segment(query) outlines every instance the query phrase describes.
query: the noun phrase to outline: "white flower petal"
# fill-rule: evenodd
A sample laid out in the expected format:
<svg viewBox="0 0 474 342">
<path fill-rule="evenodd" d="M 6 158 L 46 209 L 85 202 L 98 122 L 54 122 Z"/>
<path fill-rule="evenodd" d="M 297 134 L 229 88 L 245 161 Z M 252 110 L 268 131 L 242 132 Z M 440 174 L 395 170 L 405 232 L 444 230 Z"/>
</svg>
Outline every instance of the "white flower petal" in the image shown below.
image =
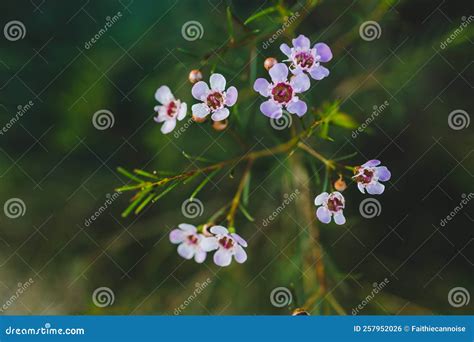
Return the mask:
<svg viewBox="0 0 474 342">
<path fill-rule="evenodd" d="M 204 100 L 204 98 L 207 94 L 209 90 L 209 88 L 207 84 L 203 81 L 200 81 L 195 84 L 194 85 L 192 89 L 192 94 L 195 99 L 200 100 Z"/>
<path fill-rule="evenodd" d="M 183 120 L 186 115 L 187 111 L 187 104 L 183 102 L 184 103 L 181 103 L 177 117 L 177 118 L 179 121 Z"/>
<path fill-rule="evenodd" d="M 323 223 L 328 224 L 331 220 L 331 213 L 326 207 L 322 206 L 317 209 L 316 214 L 317 218 Z"/>
<path fill-rule="evenodd" d="M 161 128 L 161 132 L 164 134 L 167 134 L 171 132 L 176 126 L 176 120 L 166 120 L 162 126 Z"/>
<path fill-rule="evenodd" d="M 222 249 L 220 249 L 215 253 L 213 258 L 216 265 L 223 267 L 230 265 L 232 257 L 232 255 L 229 251 Z"/>
<path fill-rule="evenodd" d="M 199 244 L 201 249 L 207 252 L 214 250 L 218 248 L 218 243 L 216 238 L 214 237 L 203 237 L 200 242 Z"/>
<path fill-rule="evenodd" d="M 372 182 L 374 183 L 369 184 L 366 189 L 369 194 L 376 195 L 382 194 L 384 191 L 385 187 L 382 183 L 376 182 Z"/>
<path fill-rule="evenodd" d="M 174 98 L 168 86 L 160 86 L 162 87 L 158 88 L 155 94 L 155 99 L 159 102 L 163 104 L 168 104 L 171 100 L 175 99 Z"/>
<path fill-rule="evenodd" d="M 177 250 L 179 255 L 184 258 L 189 260 L 190 259 L 194 256 L 194 252 L 195 252 L 193 248 L 187 244 L 185 243 L 183 243 L 179 245 Z"/>
<path fill-rule="evenodd" d="M 202 103 L 197 103 L 199 104 L 194 104 L 192 107 L 192 111 L 193 115 L 199 118 L 203 118 L 209 114 L 210 112 L 209 108 L 204 104 Z"/>
<path fill-rule="evenodd" d="M 229 109 L 225 108 L 221 108 L 212 114 L 211 119 L 214 121 L 221 121 L 225 119 L 229 116 Z"/>
<path fill-rule="evenodd" d="M 210 232 L 217 235 L 224 235 L 228 234 L 228 229 L 223 226 L 222 226 L 217 225 L 210 228 Z"/>
<path fill-rule="evenodd" d="M 223 91 L 225 90 L 226 82 L 226 80 L 224 76 L 220 74 L 216 73 L 210 76 L 210 85 L 212 90 Z"/>
<path fill-rule="evenodd" d="M 190 224 L 184 223 L 180 224 L 178 226 L 181 230 L 192 233 L 195 233 L 197 230 L 195 226 Z"/>
<path fill-rule="evenodd" d="M 202 251 L 196 251 L 194 257 L 195 262 L 198 263 L 203 263 L 205 261 L 207 254 L 206 252 Z"/>
<path fill-rule="evenodd" d="M 317 206 L 321 205 L 326 202 L 329 195 L 327 192 L 324 192 L 320 194 L 315 198 L 314 204 Z"/>
<path fill-rule="evenodd" d="M 236 246 L 235 247 L 235 253 L 234 257 L 237 262 L 240 263 L 244 263 L 247 259 L 247 254 L 243 248 L 239 245 L 238 245 Z"/>
<path fill-rule="evenodd" d="M 186 236 L 186 234 L 180 229 L 175 229 L 171 231 L 169 237 L 171 243 L 176 244 L 183 242 Z"/>
<path fill-rule="evenodd" d="M 341 225 L 345 224 L 346 222 L 346 220 L 343 214 L 342 209 L 334 214 L 334 220 L 336 224 Z"/>
</svg>

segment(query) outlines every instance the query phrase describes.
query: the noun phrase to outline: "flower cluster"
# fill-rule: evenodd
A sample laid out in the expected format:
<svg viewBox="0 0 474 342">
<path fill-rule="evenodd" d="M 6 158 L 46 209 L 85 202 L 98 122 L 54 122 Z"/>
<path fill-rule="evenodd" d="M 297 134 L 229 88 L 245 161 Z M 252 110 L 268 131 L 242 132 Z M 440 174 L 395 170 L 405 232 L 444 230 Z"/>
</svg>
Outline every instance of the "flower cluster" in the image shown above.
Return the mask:
<svg viewBox="0 0 474 342">
<path fill-rule="evenodd" d="M 223 75 L 215 73 L 210 76 L 210 88 L 204 81 L 197 81 L 192 88 L 192 96 L 196 99 L 203 102 L 192 105 L 192 110 L 193 116 L 196 120 L 203 119 L 210 114 L 213 121 L 218 122 L 226 119 L 230 113 L 227 107 L 231 107 L 236 103 L 238 96 L 238 92 L 236 88 L 232 86 L 225 90 L 226 80 Z M 175 98 L 170 90 L 168 86 L 161 86 L 155 93 L 156 100 L 161 104 L 154 107 L 154 111 L 158 114 L 154 119 L 157 123 L 164 123 L 160 131 L 164 134 L 170 133 L 176 126 L 176 120 L 183 120 L 187 112 L 187 104 Z M 200 75 L 193 75 L 193 81 L 200 79 Z"/>
<path fill-rule="evenodd" d="M 289 66 L 283 63 L 272 62 L 269 68 L 269 74 L 271 78 L 271 83 L 263 78 L 257 79 L 254 84 L 254 90 L 269 99 L 261 104 L 260 109 L 263 114 L 270 118 L 277 119 L 281 117 L 283 109 L 300 117 L 307 113 L 307 104 L 297 96 L 310 88 L 310 80 L 307 75 L 316 80 L 321 80 L 329 75 L 329 70 L 320 64 L 332 60 L 332 50 L 324 43 L 317 43 L 311 48 L 310 40 L 305 35 L 300 35 L 292 41 L 293 47 L 283 44 L 279 48 L 287 56 L 285 62 L 289 62 Z M 193 70 L 188 77 L 194 85 L 191 92 L 193 97 L 200 102 L 192 106 L 193 119 L 198 122 L 202 122 L 210 114 L 213 121 L 217 123 L 227 119 L 230 114 L 229 108 L 237 102 L 238 96 L 238 90 L 233 85 L 226 90 L 226 80 L 223 75 L 216 73 L 210 75 L 209 85 L 202 80 L 202 73 L 198 70 Z M 183 120 L 187 112 L 187 104 L 175 98 L 167 86 L 161 86 L 156 92 L 155 97 L 159 104 L 154 109 L 157 114 L 155 121 L 163 124 L 161 130 L 163 134 L 170 133 L 176 126 L 176 121 Z M 291 70 L 292 76 L 288 80 L 288 75 Z"/>
<path fill-rule="evenodd" d="M 266 58 L 264 66 L 268 71 L 271 81 L 261 77 L 255 80 L 252 89 L 268 99 L 259 105 L 261 112 L 272 120 L 281 118 L 284 110 L 301 117 L 308 111 L 307 104 L 301 99 L 300 95 L 310 89 L 311 83 L 310 78 L 320 81 L 329 75 L 329 70 L 321 64 L 332 60 L 332 52 L 328 45 L 320 42 L 311 46 L 310 40 L 305 35 L 300 35 L 292 41 L 292 46 L 281 44 L 280 49 L 286 57 L 281 64 L 273 57 Z M 245 251 L 248 243 L 235 232 L 219 225 L 215 225 L 207 229 L 183 223 L 170 232 L 170 242 L 178 244 L 177 253 L 185 259 L 194 259 L 198 263 L 204 263 L 208 252 L 214 252 L 213 259 L 215 264 L 222 267 L 229 266 L 234 258 L 237 263 L 244 263 L 248 257 Z M 236 104 L 238 97 L 238 89 L 233 86 L 226 88 L 227 83 L 225 77 L 218 73 L 210 74 L 209 83 L 202 81 L 202 73 L 198 70 L 192 70 L 189 75 L 190 82 L 194 84 L 191 91 L 192 96 L 200 102 L 192 105 L 193 121 L 204 122 L 209 114 L 215 130 L 225 129 L 230 112 L 229 108 Z M 345 190 L 347 186 L 341 175 L 334 185 L 336 191 L 320 193 L 313 201 L 317 207 L 316 216 L 321 222 L 328 224 L 333 219 L 336 224 L 343 225 L 346 221 L 343 211 L 345 207 L 345 199 L 341 192 Z M 187 112 L 187 104 L 175 98 L 168 86 L 161 86 L 156 92 L 155 97 L 159 104 L 154 109 L 157 114 L 155 121 L 163 124 L 161 128 L 162 133 L 167 134 L 175 128 L 177 121 L 183 120 Z M 355 167 L 353 179 L 357 184 L 359 190 L 364 194 L 378 195 L 384 192 L 385 186 L 380 182 L 389 181 L 391 172 L 377 160 L 371 160 L 362 165 Z"/>
<path fill-rule="evenodd" d="M 204 233 L 198 232 L 198 228 L 192 225 L 183 223 L 177 226 L 179 227 L 171 231 L 169 237 L 171 242 L 175 244 L 179 244 L 177 250 L 179 255 L 188 260 L 193 258 L 198 263 L 204 262 L 207 256 L 207 252 L 215 251 L 213 258 L 215 264 L 222 267 L 230 266 L 233 257 L 237 263 L 244 263 L 247 259 L 247 255 L 244 249 L 247 245 L 246 241 L 236 233 L 230 233 L 228 229 L 218 225 L 210 227 L 209 232 Z"/>
<path fill-rule="evenodd" d="M 385 187 L 380 181 L 387 181 L 391 178 L 391 174 L 387 167 L 383 166 L 377 166 L 381 164 L 381 162 L 375 159 L 369 161 L 362 165 L 354 168 L 355 176 L 351 177 L 357 182 L 358 189 L 364 194 L 366 189 L 368 193 L 374 195 L 383 194 Z M 346 221 L 342 211 L 345 207 L 345 198 L 340 192 L 336 191 L 331 193 L 323 192 L 316 197 L 314 203 L 319 207 L 316 212 L 317 218 L 323 223 L 328 224 L 334 217 L 334 222 L 339 225 L 343 225 Z"/>
<path fill-rule="evenodd" d="M 269 99 L 262 103 L 260 107 L 261 112 L 266 116 L 273 119 L 281 118 L 283 109 L 285 109 L 290 113 L 302 117 L 307 111 L 307 104 L 296 95 L 307 91 L 310 87 L 310 78 L 305 74 L 309 74 L 314 80 L 321 80 L 329 75 L 329 70 L 319 64 L 322 62 L 329 62 L 332 58 L 332 53 L 329 47 L 324 43 L 317 43 L 311 48 L 311 44 L 309 39 L 303 35 L 299 35 L 298 37 L 292 40 L 293 46 L 291 48 L 286 44 L 281 44 L 280 49 L 287 57 L 285 61 L 290 62 L 289 68 L 285 63 L 277 63 L 269 69 L 269 73 L 272 83 L 263 78 L 258 78 L 254 84 L 254 90 L 263 96 Z M 289 70 L 294 75 L 288 80 Z"/>
</svg>

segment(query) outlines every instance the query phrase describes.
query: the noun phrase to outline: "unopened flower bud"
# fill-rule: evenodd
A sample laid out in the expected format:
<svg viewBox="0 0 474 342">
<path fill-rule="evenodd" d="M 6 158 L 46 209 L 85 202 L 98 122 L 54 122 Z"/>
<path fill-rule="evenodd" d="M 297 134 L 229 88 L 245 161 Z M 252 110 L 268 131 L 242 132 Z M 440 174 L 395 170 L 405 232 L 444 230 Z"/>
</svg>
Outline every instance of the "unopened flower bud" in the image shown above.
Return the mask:
<svg viewBox="0 0 474 342">
<path fill-rule="evenodd" d="M 193 84 L 201 80 L 202 80 L 202 74 L 200 70 L 197 69 L 193 69 L 189 74 L 189 81 Z"/>
<path fill-rule="evenodd" d="M 264 66 L 267 71 L 271 69 L 274 65 L 278 63 L 277 59 L 276 59 L 272 57 L 267 57 L 264 62 Z"/>
<path fill-rule="evenodd" d="M 292 316 L 308 316 L 310 315 L 307 311 L 302 308 L 297 308 L 293 311 Z"/>
<path fill-rule="evenodd" d="M 192 120 L 197 123 L 202 123 L 206 121 L 207 119 L 208 118 L 204 117 L 201 118 L 194 115 L 192 115 Z"/>
<path fill-rule="evenodd" d="M 207 223 L 203 225 L 202 230 L 202 234 L 207 237 L 211 237 L 215 235 L 210 232 L 210 228 L 215 224 L 209 223 Z"/>
<path fill-rule="evenodd" d="M 213 129 L 217 131 L 222 131 L 226 129 L 228 125 L 228 121 L 226 118 L 225 120 L 219 121 L 214 121 L 212 125 Z"/>
<path fill-rule="evenodd" d="M 338 180 L 336 180 L 334 184 L 334 188 L 338 191 L 343 191 L 347 188 L 347 184 L 346 183 L 342 177 L 341 175 Z"/>
</svg>

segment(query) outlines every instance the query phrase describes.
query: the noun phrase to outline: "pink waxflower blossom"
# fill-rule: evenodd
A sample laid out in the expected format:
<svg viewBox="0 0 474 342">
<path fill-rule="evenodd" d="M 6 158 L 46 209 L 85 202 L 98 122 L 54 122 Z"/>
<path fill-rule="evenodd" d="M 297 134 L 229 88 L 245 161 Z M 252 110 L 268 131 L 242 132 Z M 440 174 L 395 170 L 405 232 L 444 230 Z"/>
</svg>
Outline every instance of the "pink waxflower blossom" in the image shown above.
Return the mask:
<svg viewBox="0 0 474 342">
<path fill-rule="evenodd" d="M 365 193 L 365 189 L 369 194 L 376 195 L 384 193 L 385 186 L 379 181 L 388 181 L 391 177 L 391 173 L 386 166 L 377 166 L 382 163 L 378 160 L 370 160 L 361 166 L 355 167 L 355 176 L 352 177 L 357 183 L 358 189 L 363 193 Z"/>
<path fill-rule="evenodd" d="M 217 225 L 210 228 L 210 232 L 215 236 L 208 239 L 211 239 L 206 242 L 206 248 L 216 250 L 213 258 L 216 265 L 223 267 L 230 265 L 233 257 L 239 263 L 244 263 L 247 259 L 247 255 L 243 247 L 247 247 L 247 242 L 236 233 L 229 233 L 228 229 L 222 226 L 217 226 Z"/>
<path fill-rule="evenodd" d="M 238 96 L 238 92 L 236 88 L 232 86 L 225 91 L 226 84 L 226 80 L 223 75 L 217 73 L 210 75 L 210 89 L 206 82 L 202 81 L 195 83 L 192 89 L 192 96 L 203 103 L 195 104 L 192 107 L 193 116 L 199 118 L 203 118 L 210 114 L 213 121 L 221 121 L 226 119 L 229 115 L 229 109 L 225 107 L 231 107 L 236 103 Z"/>
<path fill-rule="evenodd" d="M 160 131 L 164 134 L 170 133 L 176 126 L 176 120 L 182 121 L 186 115 L 187 109 L 187 104 L 176 99 L 174 97 L 168 86 L 164 85 L 159 88 L 158 89 L 155 94 L 155 98 L 161 105 L 154 106 L 154 111 L 157 112 L 157 116 L 153 119 L 158 123 L 163 123 Z"/>
<path fill-rule="evenodd" d="M 210 237 L 206 237 L 202 234 L 198 233 L 196 227 L 192 225 L 183 223 L 183 224 L 178 225 L 178 229 L 171 230 L 169 237 L 170 241 L 174 244 L 179 244 L 177 251 L 179 255 L 188 260 L 194 258 L 197 263 L 201 263 L 205 261 L 208 251 L 213 250 L 208 248 L 214 246 L 214 241 L 209 241 Z"/>
<path fill-rule="evenodd" d="M 321 80 L 329 75 L 329 70 L 321 65 L 319 64 L 322 62 L 329 62 L 332 58 L 332 52 L 328 45 L 324 43 L 317 43 L 311 48 L 311 42 L 305 35 L 299 35 L 298 37 L 292 40 L 293 46 L 291 48 L 286 44 L 282 44 L 279 49 L 289 58 L 285 61 L 291 61 L 290 68 L 291 72 L 296 75 L 305 72 L 309 74 L 314 80 Z"/>
<path fill-rule="evenodd" d="M 263 78 L 258 78 L 254 84 L 254 90 L 264 97 L 270 98 L 260 105 L 260 110 L 264 115 L 273 119 L 277 119 L 282 117 L 282 112 L 284 108 L 292 114 L 296 114 L 300 117 L 304 115 L 307 110 L 307 106 L 305 102 L 300 100 L 297 94 L 308 90 L 310 86 L 310 79 L 303 73 L 294 76 L 288 82 L 288 67 L 283 63 L 277 63 L 268 71 L 271 77 L 272 83 Z"/>
<path fill-rule="evenodd" d="M 322 193 L 315 198 L 315 205 L 320 207 L 316 210 L 316 216 L 321 222 L 326 224 L 330 222 L 332 217 L 334 217 L 334 222 L 339 225 L 343 225 L 346 221 L 346 220 L 343 214 L 343 210 L 345 206 L 345 200 L 342 194 L 336 191 L 329 194 L 326 192 Z"/>
</svg>

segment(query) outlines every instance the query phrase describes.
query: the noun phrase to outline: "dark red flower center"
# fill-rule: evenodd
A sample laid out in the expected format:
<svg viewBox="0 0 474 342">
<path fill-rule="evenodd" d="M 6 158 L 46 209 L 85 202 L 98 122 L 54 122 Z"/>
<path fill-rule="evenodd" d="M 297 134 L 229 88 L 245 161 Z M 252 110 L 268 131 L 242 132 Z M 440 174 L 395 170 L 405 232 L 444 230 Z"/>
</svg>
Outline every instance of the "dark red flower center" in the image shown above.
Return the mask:
<svg viewBox="0 0 474 342">
<path fill-rule="evenodd" d="M 299 52 L 295 57 L 296 64 L 303 68 L 310 68 L 314 63 L 314 58 L 311 53 L 307 52 Z"/>
<path fill-rule="evenodd" d="M 344 206 L 342 200 L 337 197 L 330 197 L 328 200 L 327 205 L 328 209 L 334 212 L 336 212 L 343 208 Z"/>
<path fill-rule="evenodd" d="M 176 115 L 177 111 L 177 106 L 175 102 L 176 101 L 172 101 L 168 104 L 167 109 L 167 115 L 171 117 L 174 117 Z"/>
<path fill-rule="evenodd" d="M 369 169 L 364 169 L 361 173 L 360 171 L 358 175 L 354 177 L 356 181 L 360 183 L 367 184 L 371 182 L 373 178 L 374 174 L 374 171 Z"/>
<path fill-rule="evenodd" d="M 229 238 L 224 236 L 225 237 L 220 238 L 219 240 L 219 244 L 225 248 L 225 249 L 229 249 L 233 247 L 234 246 L 234 242 L 233 239 Z"/>
<path fill-rule="evenodd" d="M 290 84 L 282 82 L 275 85 L 272 90 L 271 93 L 274 100 L 279 103 L 286 103 L 290 102 L 293 96 L 293 89 Z"/>
<path fill-rule="evenodd" d="M 207 105 L 210 109 L 215 110 L 221 108 L 223 104 L 224 100 L 222 93 L 218 92 L 215 92 L 208 95 L 206 101 Z"/>
<path fill-rule="evenodd" d="M 195 235 L 188 235 L 188 237 L 187 238 L 189 243 L 192 244 L 196 245 L 198 242 L 199 241 L 197 236 Z"/>
</svg>

